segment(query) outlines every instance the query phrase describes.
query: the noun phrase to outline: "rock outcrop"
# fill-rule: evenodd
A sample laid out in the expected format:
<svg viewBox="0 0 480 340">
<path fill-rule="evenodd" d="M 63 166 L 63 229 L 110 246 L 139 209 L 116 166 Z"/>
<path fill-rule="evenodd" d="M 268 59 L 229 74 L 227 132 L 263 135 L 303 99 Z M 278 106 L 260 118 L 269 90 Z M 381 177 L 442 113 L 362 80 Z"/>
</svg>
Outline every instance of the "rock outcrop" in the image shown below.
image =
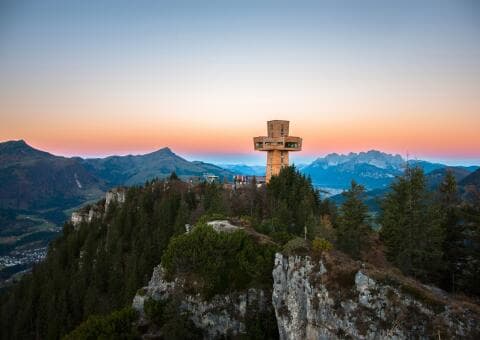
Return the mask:
<svg viewBox="0 0 480 340">
<path fill-rule="evenodd" d="M 459 338 L 476 339 L 480 338 L 480 314 L 477 306 L 449 298 L 446 294 L 400 276 L 371 269 L 350 260 L 343 262 L 326 257 L 315 261 L 307 256 L 287 256 L 277 253 L 273 273 L 274 284 L 272 300 L 276 315 L 281 339 L 338 339 L 349 338 L 362 339 Z"/>
<path fill-rule="evenodd" d="M 70 220 L 74 227 L 78 227 L 82 223 L 91 223 L 93 219 L 99 219 L 103 217 L 108 210 L 112 203 L 116 203 L 121 204 L 125 202 L 126 194 L 126 188 L 116 188 L 107 192 L 105 196 L 105 200 L 101 200 L 101 201 L 95 204 L 86 206 L 72 213 Z"/>
<path fill-rule="evenodd" d="M 229 336 L 234 336 L 246 333 L 245 320 L 248 314 L 252 309 L 256 311 L 261 311 L 267 308 L 271 308 L 270 297 L 270 292 L 266 292 L 258 289 L 250 289 L 246 291 L 236 292 L 225 295 L 216 295 L 211 299 L 207 301 L 198 294 L 188 294 L 183 291 L 185 283 L 183 279 L 177 278 L 170 282 L 166 280 L 163 268 L 159 265 L 154 269 L 152 277 L 148 285 L 138 291 L 133 301 L 132 307 L 139 312 L 140 318 L 140 323 L 148 322 L 145 318 L 144 305 L 148 299 L 161 300 L 165 300 L 173 296 L 181 296 L 180 309 L 188 313 L 190 319 L 198 328 L 202 330 L 206 339 L 214 339 Z M 152 337 L 156 334 L 150 334 Z"/>
<path fill-rule="evenodd" d="M 81 223 L 90 223 L 95 219 L 102 218 L 103 214 L 103 208 L 99 206 L 95 205 L 91 205 L 81 209 L 72 213 L 70 220 L 74 227 L 78 227 Z"/>
<path fill-rule="evenodd" d="M 207 225 L 212 226 L 213 229 L 218 232 L 231 232 L 243 229 L 245 228 L 234 225 L 227 220 L 215 220 L 213 221 L 207 222 Z"/>
<path fill-rule="evenodd" d="M 107 212 L 109 207 L 112 203 L 113 202 L 120 203 L 124 203 L 126 198 L 126 189 L 124 188 L 116 188 L 111 190 L 106 193 L 105 202 L 105 212 Z"/>
</svg>

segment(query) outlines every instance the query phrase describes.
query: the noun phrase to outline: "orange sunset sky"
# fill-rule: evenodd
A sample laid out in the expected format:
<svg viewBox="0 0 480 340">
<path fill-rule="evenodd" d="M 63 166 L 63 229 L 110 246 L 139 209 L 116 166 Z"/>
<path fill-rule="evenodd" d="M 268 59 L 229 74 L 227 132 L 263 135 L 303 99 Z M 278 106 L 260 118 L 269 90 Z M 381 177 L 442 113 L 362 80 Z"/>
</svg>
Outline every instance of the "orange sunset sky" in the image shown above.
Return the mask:
<svg viewBox="0 0 480 340">
<path fill-rule="evenodd" d="M 474 1 L 408 1 L 393 5 L 382 1 L 342 2 L 341 8 L 333 2 L 227 2 L 115 2 L 115 7 L 91 2 L 3 2 L 0 6 L 0 141 L 23 139 L 33 146 L 60 155 L 97 156 L 149 152 L 165 146 L 186 158 L 226 163 L 260 163 L 266 155 L 253 153 L 252 136 L 265 135 L 267 119 L 291 120 L 291 134 L 304 137 L 304 151 L 293 156 L 294 161 L 305 162 L 330 152 L 341 153 L 373 149 L 453 164 L 480 164 L 480 6 Z"/>
</svg>

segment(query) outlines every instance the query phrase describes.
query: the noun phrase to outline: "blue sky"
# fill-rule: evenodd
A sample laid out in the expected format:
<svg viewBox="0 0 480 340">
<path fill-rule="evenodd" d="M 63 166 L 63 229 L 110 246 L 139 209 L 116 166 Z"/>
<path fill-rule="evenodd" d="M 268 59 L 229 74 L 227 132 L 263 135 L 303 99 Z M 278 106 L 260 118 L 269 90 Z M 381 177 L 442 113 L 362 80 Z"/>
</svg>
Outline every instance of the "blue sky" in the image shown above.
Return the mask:
<svg viewBox="0 0 480 340">
<path fill-rule="evenodd" d="M 260 163 L 264 156 L 253 154 L 251 137 L 265 133 L 265 120 L 286 119 L 292 121 L 292 134 L 304 137 L 304 150 L 292 158 L 299 163 L 333 152 L 363 151 L 373 149 L 454 163 L 480 163 L 480 95 L 480 1 L 474 1 L 182 1 L 3 1 L 0 6 L 0 140 L 23 139 L 33 145 L 57 154 L 91 156 L 148 152 L 166 146 L 189 158 Z"/>
</svg>

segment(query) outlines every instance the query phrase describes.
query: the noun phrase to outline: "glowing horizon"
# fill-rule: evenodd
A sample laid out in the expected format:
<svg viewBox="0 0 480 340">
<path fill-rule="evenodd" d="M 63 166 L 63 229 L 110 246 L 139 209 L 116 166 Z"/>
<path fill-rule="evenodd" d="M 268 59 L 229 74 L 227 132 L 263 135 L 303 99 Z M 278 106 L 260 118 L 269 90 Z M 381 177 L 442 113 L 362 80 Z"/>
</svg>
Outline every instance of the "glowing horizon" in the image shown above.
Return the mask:
<svg viewBox="0 0 480 340">
<path fill-rule="evenodd" d="M 28 2 L 0 5 L 0 141 L 23 139 L 36 148 L 67 156 L 98 156 L 147 153 L 166 146 L 187 159 L 239 159 L 237 163 L 262 163 L 264 159 L 253 151 L 252 136 L 265 134 L 267 119 L 291 120 L 291 134 L 304 137 L 303 151 L 291 157 L 294 161 L 316 158 L 332 152 L 343 153 L 376 150 L 422 159 L 442 161 L 448 164 L 480 164 L 480 5 L 473 2 L 408 1 L 393 5 L 380 1 L 346 2 L 340 7 L 330 2 L 301 2 L 296 5 L 276 2 L 231 4 L 205 3 L 142 3 L 116 2 L 112 4 Z"/>
</svg>

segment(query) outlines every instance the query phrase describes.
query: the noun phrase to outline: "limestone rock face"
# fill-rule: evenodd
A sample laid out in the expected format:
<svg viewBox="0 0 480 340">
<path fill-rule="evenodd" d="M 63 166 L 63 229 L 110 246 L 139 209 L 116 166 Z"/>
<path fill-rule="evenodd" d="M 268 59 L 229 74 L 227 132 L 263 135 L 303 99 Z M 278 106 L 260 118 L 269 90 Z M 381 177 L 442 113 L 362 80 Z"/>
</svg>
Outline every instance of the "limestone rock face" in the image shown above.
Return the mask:
<svg viewBox="0 0 480 340">
<path fill-rule="evenodd" d="M 81 212 L 76 212 L 78 211 L 74 212 L 73 212 L 70 219 L 71 223 L 75 226 L 77 226 L 83 222 L 87 220 L 87 216 L 85 216 L 85 214 Z"/>
<path fill-rule="evenodd" d="M 231 224 L 230 221 L 226 220 L 216 220 L 208 222 L 207 221 L 207 225 L 212 226 L 213 229 L 218 232 L 231 232 L 239 230 L 244 228 Z"/>
<path fill-rule="evenodd" d="M 123 188 L 116 188 L 111 190 L 106 193 L 105 204 L 105 212 L 107 212 L 109 207 L 112 202 L 123 203 L 125 202 L 126 194 L 126 190 Z"/>
<path fill-rule="evenodd" d="M 180 304 L 180 308 L 184 311 L 188 312 L 190 318 L 196 326 L 202 330 L 206 339 L 215 339 L 224 336 L 233 336 L 245 333 L 245 318 L 250 308 L 260 309 L 271 307 L 270 302 L 270 294 L 258 289 L 249 289 L 246 291 L 236 292 L 225 295 L 217 295 L 208 301 L 204 300 L 200 295 L 182 294 L 183 297 Z M 163 300 L 183 292 L 184 281 L 178 278 L 170 282 L 165 279 L 163 269 L 160 265 L 154 268 L 153 274 L 148 286 L 139 290 L 133 300 L 132 307 L 139 312 L 141 320 L 145 321 L 144 308 L 145 301 L 149 299 L 159 300 Z"/>
<path fill-rule="evenodd" d="M 108 207 L 114 202 L 121 204 L 125 202 L 126 194 L 125 188 L 116 188 L 111 190 L 106 193 L 105 200 L 104 204 L 100 202 L 96 204 L 87 206 L 80 209 L 72 213 L 70 220 L 74 227 L 78 227 L 82 223 L 90 223 L 94 219 L 99 219 L 103 217 L 108 210 Z"/>
<path fill-rule="evenodd" d="M 431 290 L 427 286 L 413 287 L 403 282 L 385 279 L 383 283 L 369 276 L 366 270 L 360 267 L 356 269 L 331 268 L 321 260 L 313 261 L 309 256 L 285 256 L 277 252 L 273 272 L 274 283 L 272 299 L 281 339 L 339 339 L 344 338 L 367 339 L 381 339 L 434 338 L 477 338 L 480 334 L 480 317 L 478 309 L 470 310 L 469 306 L 453 300 L 445 300 L 445 296 Z"/>
<path fill-rule="evenodd" d="M 102 211 L 96 206 L 90 206 L 88 210 L 84 211 L 80 210 L 72 213 L 70 221 L 75 226 L 73 227 L 78 227 L 81 223 L 85 222 L 88 223 L 92 222 L 92 220 L 97 218 L 101 218 L 103 215 Z"/>
</svg>

